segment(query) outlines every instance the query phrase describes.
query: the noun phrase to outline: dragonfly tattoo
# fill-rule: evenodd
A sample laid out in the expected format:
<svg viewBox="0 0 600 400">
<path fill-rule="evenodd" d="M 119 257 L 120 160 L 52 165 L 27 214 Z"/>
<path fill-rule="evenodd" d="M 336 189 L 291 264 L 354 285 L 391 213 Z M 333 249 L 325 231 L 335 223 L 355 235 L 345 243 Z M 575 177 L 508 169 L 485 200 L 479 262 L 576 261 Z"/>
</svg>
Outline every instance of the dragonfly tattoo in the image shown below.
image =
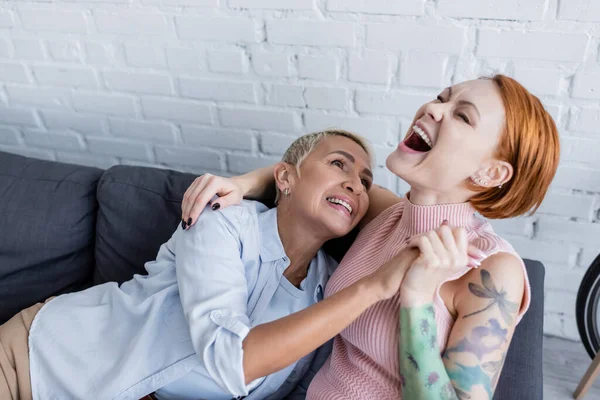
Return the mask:
<svg viewBox="0 0 600 400">
<path fill-rule="evenodd" d="M 482 309 L 464 316 L 463 319 L 485 311 L 495 305 L 498 305 L 502 317 L 507 324 L 512 325 L 513 316 L 518 310 L 519 305 L 517 303 L 507 300 L 506 291 L 497 289 L 492 280 L 491 275 L 487 270 L 483 269 L 480 271 L 482 286 L 470 282 L 468 286 L 471 293 L 477 297 L 490 299 L 491 301 L 487 306 Z"/>
</svg>

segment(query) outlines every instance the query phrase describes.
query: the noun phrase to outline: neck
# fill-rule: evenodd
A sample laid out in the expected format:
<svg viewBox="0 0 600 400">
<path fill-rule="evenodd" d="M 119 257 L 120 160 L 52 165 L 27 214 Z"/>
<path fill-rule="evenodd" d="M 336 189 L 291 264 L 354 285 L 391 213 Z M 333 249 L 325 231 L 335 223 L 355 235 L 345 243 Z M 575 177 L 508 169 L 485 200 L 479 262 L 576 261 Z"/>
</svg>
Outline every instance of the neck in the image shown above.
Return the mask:
<svg viewBox="0 0 600 400">
<path fill-rule="evenodd" d="M 284 272 L 284 276 L 295 286 L 299 286 L 300 282 L 307 276 L 308 268 L 312 260 L 328 238 L 321 238 L 312 226 L 306 222 L 306 218 L 301 218 L 286 207 L 281 204 L 277 210 L 277 214 L 278 232 L 286 254 L 290 260 L 290 264 Z"/>
<path fill-rule="evenodd" d="M 456 204 L 468 202 L 471 195 L 465 190 L 461 190 L 457 192 L 448 193 L 444 193 L 437 191 L 428 189 L 418 188 L 414 186 L 411 186 L 409 193 L 411 203 L 418 205 Z"/>
<path fill-rule="evenodd" d="M 413 192 L 411 191 L 403 202 L 404 206 L 401 219 L 397 229 L 402 232 L 406 237 L 410 237 L 439 228 L 443 221 L 447 220 L 450 226 L 455 227 L 467 227 L 473 224 L 473 218 L 474 210 L 470 202 L 453 202 L 454 198 L 450 198 L 446 201 L 444 197 L 440 202 L 427 204 L 416 204 L 413 200 Z"/>
</svg>

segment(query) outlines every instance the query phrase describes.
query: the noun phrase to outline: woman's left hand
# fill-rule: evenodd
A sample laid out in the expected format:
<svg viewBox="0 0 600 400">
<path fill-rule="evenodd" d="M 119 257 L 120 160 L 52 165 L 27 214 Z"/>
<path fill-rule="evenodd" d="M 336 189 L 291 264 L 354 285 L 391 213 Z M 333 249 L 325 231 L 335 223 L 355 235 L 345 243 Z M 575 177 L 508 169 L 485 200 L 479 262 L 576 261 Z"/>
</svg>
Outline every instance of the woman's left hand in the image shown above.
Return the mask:
<svg viewBox="0 0 600 400">
<path fill-rule="evenodd" d="M 468 243 L 466 230 L 462 227 L 451 228 L 445 220 L 438 229 L 411 238 L 408 243 L 408 247 L 419 248 L 420 254 L 407 272 L 401 287 L 402 296 L 417 297 L 425 302 L 432 301 L 434 292 L 440 284 L 467 267 L 478 267 L 486 254 Z"/>
</svg>

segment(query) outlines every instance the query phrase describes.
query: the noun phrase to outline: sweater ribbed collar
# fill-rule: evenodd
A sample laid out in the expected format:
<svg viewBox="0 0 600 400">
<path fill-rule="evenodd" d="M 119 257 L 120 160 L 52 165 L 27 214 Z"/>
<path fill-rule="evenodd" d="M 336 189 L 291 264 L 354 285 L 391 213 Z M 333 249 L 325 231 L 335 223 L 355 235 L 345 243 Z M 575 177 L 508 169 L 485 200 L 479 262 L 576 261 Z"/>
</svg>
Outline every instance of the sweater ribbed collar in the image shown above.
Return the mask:
<svg viewBox="0 0 600 400">
<path fill-rule="evenodd" d="M 470 202 L 449 204 L 423 205 L 417 205 L 412 203 L 409 199 L 409 193 L 402 200 L 404 203 L 403 208 L 403 212 L 398 228 L 408 236 L 413 236 L 436 229 L 441 225 L 444 220 L 448 220 L 450 227 L 456 227 L 460 226 L 465 227 L 470 226 L 475 211 Z"/>
</svg>

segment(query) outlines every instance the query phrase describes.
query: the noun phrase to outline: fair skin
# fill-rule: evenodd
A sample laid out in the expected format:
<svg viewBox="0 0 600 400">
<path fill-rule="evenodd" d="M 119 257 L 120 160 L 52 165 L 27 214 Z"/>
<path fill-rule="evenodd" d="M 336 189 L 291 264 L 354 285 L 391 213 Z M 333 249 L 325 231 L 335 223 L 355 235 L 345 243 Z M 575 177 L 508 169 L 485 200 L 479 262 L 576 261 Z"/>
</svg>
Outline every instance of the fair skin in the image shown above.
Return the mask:
<svg viewBox="0 0 600 400">
<path fill-rule="evenodd" d="M 284 274 L 292 283 L 298 285 L 306 277 L 307 267 L 314 256 L 326 241 L 346 234 L 354 228 L 364 215 L 368 207 L 369 201 L 367 192 L 371 185 L 372 175 L 370 168 L 370 159 L 364 150 L 356 143 L 344 137 L 327 137 L 321 141 L 311 153 L 306 157 L 299 170 L 294 166 L 281 162 L 274 166 L 274 178 L 280 192 L 288 191 L 289 195 L 280 197 L 278 208 L 278 218 L 279 234 L 290 263 Z M 348 213 L 343 206 L 333 204 L 327 200 L 332 198 L 341 199 L 352 205 L 352 213 Z"/>
<path fill-rule="evenodd" d="M 400 316 L 403 328 L 400 344 L 400 370 L 410 374 L 403 389 L 405 399 L 491 399 L 516 323 L 525 283 L 520 260 L 508 253 L 497 253 L 479 262 L 481 255 L 470 249 L 465 229 L 442 224 L 438 229 L 412 238 L 408 246 L 419 255 L 412 261 L 400 287 L 401 305 Z M 405 139 L 388 158 L 386 164 L 391 171 L 411 185 L 410 202 L 419 205 L 429 205 L 466 202 L 480 190 L 492 189 L 511 180 L 513 170 L 511 164 L 493 157 L 505 123 L 503 103 L 495 84 L 487 79 L 461 83 L 441 92 L 438 98 L 422 106 L 417 112 Z M 256 197 L 267 184 L 266 168 L 231 180 L 198 178 L 185 194 L 182 218 L 195 220 L 201 209 L 216 192 L 221 197 L 215 200 L 224 206 L 239 201 L 245 192 Z M 466 264 L 476 266 L 460 278 L 441 285 L 440 295 L 451 315 L 456 318 L 449 337 L 445 354 L 420 352 L 425 347 L 417 325 L 426 318 L 426 310 L 430 309 L 437 289 L 445 280 L 463 269 Z M 359 226 L 364 226 L 388 207 L 399 202 L 400 198 L 382 188 L 374 186 L 369 194 L 371 201 L 369 209 Z M 433 392 L 432 375 L 436 382 L 446 382 L 443 398 L 439 391 Z M 405 268 L 401 252 L 396 258 L 400 268 Z M 414 131 L 415 125 L 417 131 L 427 136 L 427 141 Z"/>
</svg>

